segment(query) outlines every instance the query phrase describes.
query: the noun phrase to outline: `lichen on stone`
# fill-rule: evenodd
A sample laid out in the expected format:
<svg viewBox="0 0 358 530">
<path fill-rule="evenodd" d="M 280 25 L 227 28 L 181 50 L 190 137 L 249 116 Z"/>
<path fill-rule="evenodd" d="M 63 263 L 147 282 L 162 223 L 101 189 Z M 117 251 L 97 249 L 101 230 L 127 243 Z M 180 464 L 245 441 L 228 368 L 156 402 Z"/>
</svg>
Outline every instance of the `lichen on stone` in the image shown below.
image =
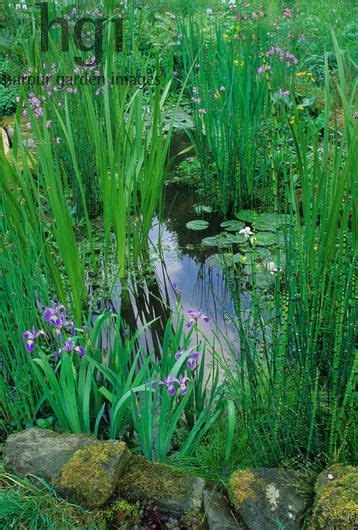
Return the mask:
<svg viewBox="0 0 358 530">
<path fill-rule="evenodd" d="M 236 509 L 238 510 L 247 499 L 255 499 L 256 495 L 253 486 L 254 480 L 255 478 L 252 472 L 248 470 L 236 470 L 231 476 L 229 482 L 229 492 L 231 501 Z"/>
<path fill-rule="evenodd" d="M 271 483 L 266 486 L 265 493 L 267 499 L 271 507 L 271 510 L 274 511 L 278 508 L 279 504 L 280 492 L 278 488 L 276 487 L 275 483 Z"/>
<path fill-rule="evenodd" d="M 60 488 L 65 494 L 78 502 L 87 506 L 101 506 L 110 498 L 118 482 L 120 473 L 123 471 L 128 461 L 129 456 L 124 442 L 97 442 L 76 451 L 72 457 L 61 469 L 60 484 Z"/>
<path fill-rule="evenodd" d="M 158 463 L 153 463 L 140 456 L 132 455 L 126 469 L 126 473 L 121 477 L 118 483 L 118 494 L 126 499 L 130 501 L 153 499 L 177 498 L 186 494 L 190 485 L 190 476 L 184 473 L 175 470 L 166 465 Z"/>
<path fill-rule="evenodd" d="M 349 466 L 344 466 L 337 464 L 331 467 L 320 474 L 316 483 L 315 492 L 316 493 L 312 517 L 309 526 L 309 530 L 354 530 L 358 525 L 358 476 L 356 468 Z"/>
</svg>

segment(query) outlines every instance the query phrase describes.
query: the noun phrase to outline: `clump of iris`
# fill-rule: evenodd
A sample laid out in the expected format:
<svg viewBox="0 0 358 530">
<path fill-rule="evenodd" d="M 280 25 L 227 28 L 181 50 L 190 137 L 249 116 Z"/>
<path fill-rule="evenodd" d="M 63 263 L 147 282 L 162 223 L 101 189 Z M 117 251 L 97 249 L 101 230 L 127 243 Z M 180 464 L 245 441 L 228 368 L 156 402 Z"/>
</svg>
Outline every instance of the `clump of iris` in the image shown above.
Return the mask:
<svg viewBox="0 0 358 530">
<path fill-rule="evenodd" d="M 62 352 L 70 353 L 75 352 L 82 358 L 85 354 L 85 348 L 79 345 L 77 345 L 73 337 L 75 333 L 75 328 L 73 320 L 68 318 L 66 310 L 63 304 L 52 301 L 50 307 L 46 307 L 42 316 L 44 322 L 49 328 L 50 333 L 54 333 L 56 340 L 61 344 L 56 350 L 55 359 L 58 361 Z M 47 333 L 42 328 L 37 331 L 33 326 L 30 332 L 30 330 L 25 331 L 22 335 L 22 337 L 25 341 L 25 347 L 28 353 L 34 352 L 35 346 L 35 342 L 42 336 L 49 338 Z"/>
</svg>

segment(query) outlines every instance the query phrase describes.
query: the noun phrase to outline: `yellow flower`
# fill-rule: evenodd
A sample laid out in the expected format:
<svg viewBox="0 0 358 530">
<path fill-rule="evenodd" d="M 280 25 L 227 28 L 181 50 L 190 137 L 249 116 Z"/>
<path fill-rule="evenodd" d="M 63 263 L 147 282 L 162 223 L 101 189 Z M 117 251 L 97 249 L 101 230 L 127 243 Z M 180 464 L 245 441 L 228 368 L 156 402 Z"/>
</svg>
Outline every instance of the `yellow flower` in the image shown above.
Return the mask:
<svg viewBox="0 0 358 530">
<path fill-rule="evenodd" d="M 297 72 L 296 75 L 296 77 L 300 77 L 304 76 L 309 78 L 314 82 L 317 80 L 314 78 L 312 73 L 310 72 Z"/>
<path fill-rule="evenodd" d="M 304 106 L 303 105 L 299 105 L 298 107 L 297 105 L 297 110 L 304 110 Z"/>
<path fill-rule="evenodd" d="M 295 116 L 292 116 L 289 121 L 290 124 L 293 124 L 295 121 Z"/>
</svg>

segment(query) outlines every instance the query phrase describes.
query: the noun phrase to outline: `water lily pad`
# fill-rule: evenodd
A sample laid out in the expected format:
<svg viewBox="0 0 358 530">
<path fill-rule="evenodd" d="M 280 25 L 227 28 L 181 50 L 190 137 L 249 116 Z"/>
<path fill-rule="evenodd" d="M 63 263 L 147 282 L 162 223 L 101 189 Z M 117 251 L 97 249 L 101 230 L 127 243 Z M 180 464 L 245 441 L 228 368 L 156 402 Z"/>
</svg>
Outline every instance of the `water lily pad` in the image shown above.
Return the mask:
<svg viewBox="0 0 358 530">
<path fill-rule="evenodd" d="M 217 247 L 218 245 L 218 240 L 216 236 L 212 236 L 214 237 L 207 237 L 202 240 L 202 244 L 205 246 L 210 247 Z"/>
<path fill-rule="evenodd" d="M 221 227 L 228 231 L 237 232 L 242 229 L 244 228 L 244 223 L 240 221 L 236 220 L 228 220 L 221 223 L 220 226 Z"/>
<path fill-rule="evenodd" d="M 238 253 L 234 255 L 234 261 L 235 263 L 239 263 L 245 265 L 249 264 L 253 261 L 254 257 L 253 253 L 245 254 Z"/>
<path fill-rule="evenodd" d="M 226 237 L 226 239 L 230 241 L 232 245 L 233 244 L 242 245 L 246 244 L 247 240 L 247 239 L 244 235 L 240 234 L 227 234 Z"/>
<path fill-rule="evenodd" d="M 254 211 L 250 210 L 241 210 L 235 213 L 235 214 L 238 219 L 247 223 L 253 223 L 254 219 L 257 215 Z"/>
<path fill-rule="evenodd" d="M 286 214 L 262 213 L 257 215 L 257 217 L 255 220 L 255 227 L 257 230 L 268 231 L 272 231 L 274 232 L 286 225 L 288 225 L 290 221 L 290 216 Z"/>
<path fill-rule="evenodd" d="M 268 246 L 272 246 L 277 244 L 277 236 L 274 234 L 267 232 L 257 232 L 254 237 L 253 239 L 253 243 L 258 246 L 264 246 L 262 247 Z"/>
<path fill-rule="evenodd" d="M 271 257 L 271 253 L 267 248 L 263 247 L 256 247 L 255 249 L 255 253 L 259 259 L 260 258 L 263 259 L 267 259 Z"/>
<path fill-rule="evenodd" d="M 198 231 L 204 230 L 208 228 L 209 224 L 207 221 L 203 220 L 195 220 L 188 222 L 186 225 L 187 228 L 191 230 Z"/>
<path fill-rule="evenodd" d="M 258 218 L 254 225 L 255 229 L 261 231 L 267 231 L 276 232 L 277 230 L 277 226 L 275 223 L 266 221 L 266 220 Z"/>
<path fill-rule="evenodd" d="M 195 212 L 200 215 L 203 213 L 212 213 L 212 207 L 205 205 L 195 205 L 194 208 Z"/>
<path fill-rule="evenodd" d="M 234 245 L 238 245 L 246 243 L 246 238 L 239 234 L 231 234 L 226 232 L 222 232 L 216 236 L 204 238 L 202 241 L 202 243 L 204 246 L 224 248 L 230 247 Z"/>
</svg>

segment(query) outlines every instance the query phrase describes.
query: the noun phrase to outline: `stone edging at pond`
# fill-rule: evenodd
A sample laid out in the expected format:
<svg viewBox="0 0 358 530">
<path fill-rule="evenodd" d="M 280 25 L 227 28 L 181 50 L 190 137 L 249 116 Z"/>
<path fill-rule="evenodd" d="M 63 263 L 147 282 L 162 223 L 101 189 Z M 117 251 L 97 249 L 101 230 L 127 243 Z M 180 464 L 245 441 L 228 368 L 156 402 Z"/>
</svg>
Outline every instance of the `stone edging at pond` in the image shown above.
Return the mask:
<svg viewBox="0 0 358 530">
<path fill-rule="evenodd" d="M 153 463 L 130 452 L 123 441 L 100 441 L 88 435 L 59 434 L 46 430 L 33 428 L 9 436 L 4 449 L 4 463 L 6 468 L 21 476 L 32 475 L 45 480 L 55 488 L 60 495 L 87 508 L 94 509 L 117 505 L 124 501 L 128 503 L 149 502 L 158 508 L 160 512 L 178 518 L 194 517 L 198 523 L 203 521 L 205 512 L 205 525 L 212 530 L 232 530 L 236 529 L 263 530 L 282 528 L 289 530 L 302 528 L 303 522 L 311 503 L 308 485 L 294 471 L 264 468 L 237 470 L 230 478 L 228 488 L 231 507 L 223 495 L 207 488 L 204 479 L 174 470 L 165 464 Z M 316 496 L 314 501 L 311 520 L 308 526 L 309 530 L 349 530 L 355 528 L 358 519 L 356 498 L 358 485 L 356 468 L 336 465 L 320 474 L 315 487 Z"/>
</svg>

